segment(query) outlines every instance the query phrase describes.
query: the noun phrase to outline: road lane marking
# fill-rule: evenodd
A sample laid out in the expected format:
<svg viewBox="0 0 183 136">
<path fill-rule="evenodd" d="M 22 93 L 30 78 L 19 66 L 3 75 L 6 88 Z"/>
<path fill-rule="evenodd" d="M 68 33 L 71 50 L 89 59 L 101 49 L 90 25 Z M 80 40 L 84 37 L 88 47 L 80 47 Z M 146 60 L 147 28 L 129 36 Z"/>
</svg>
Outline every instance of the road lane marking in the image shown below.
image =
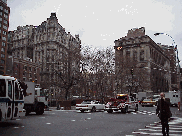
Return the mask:
<svg viewBox="0 0 183 136">
<path fill-rule="evenodd" d="M 48 124 L 52 124 L 50 123 L 45 123 Z"/>
<path fill-rule="evenodd" d="M 16 128 L 20 128 L 18 127 L 13 127 Z"/>
</svg>

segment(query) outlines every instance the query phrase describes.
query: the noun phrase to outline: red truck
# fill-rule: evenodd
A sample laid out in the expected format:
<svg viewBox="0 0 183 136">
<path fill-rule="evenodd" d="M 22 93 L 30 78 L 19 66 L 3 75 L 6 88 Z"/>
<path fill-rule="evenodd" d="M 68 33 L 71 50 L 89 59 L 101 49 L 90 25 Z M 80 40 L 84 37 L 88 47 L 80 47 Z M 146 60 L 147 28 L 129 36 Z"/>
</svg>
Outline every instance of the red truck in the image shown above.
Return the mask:
<svg viewBox="0 0 183 136">
<path fill-rule="evenodd" d="M 111 98 L 109 102 L 105 105 L 105 109 L 108 113 L 112 113 L 114 111 L 120 111 L 124 113 L 126 113 L 130 110 L 133 110 L 138 111 L 138 103 L 133 97 L 128 95 L 129 94 L 117 94 L 115 98 Z"/>
</svg>

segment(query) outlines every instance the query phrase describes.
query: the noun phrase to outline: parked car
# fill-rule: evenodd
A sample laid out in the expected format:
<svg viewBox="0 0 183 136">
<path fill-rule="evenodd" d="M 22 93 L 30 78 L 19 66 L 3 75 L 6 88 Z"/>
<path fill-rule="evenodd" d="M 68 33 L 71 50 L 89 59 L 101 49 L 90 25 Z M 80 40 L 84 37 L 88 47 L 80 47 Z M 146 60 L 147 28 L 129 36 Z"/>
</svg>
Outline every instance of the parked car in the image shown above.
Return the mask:
<svg viewBox="0 0 183 136">
<path fill-rule="evenodd" d="M 156 105 L 156 101 L 155 101 L 151 99 L 144 99 L 141 103 L 141 104 L 143 107 L 146 106 L 151 106 Z"/>
<path fill-rule="evenodd" d="M 85 100 L 80 104 L 76 104 L 76 110 L 80 110 L 81 112 L 88 111 L 94 112 L 98 110 L 105 110 L 105 104 L 103 104 L 99 101 L 93 100 Z"/>
</svg>

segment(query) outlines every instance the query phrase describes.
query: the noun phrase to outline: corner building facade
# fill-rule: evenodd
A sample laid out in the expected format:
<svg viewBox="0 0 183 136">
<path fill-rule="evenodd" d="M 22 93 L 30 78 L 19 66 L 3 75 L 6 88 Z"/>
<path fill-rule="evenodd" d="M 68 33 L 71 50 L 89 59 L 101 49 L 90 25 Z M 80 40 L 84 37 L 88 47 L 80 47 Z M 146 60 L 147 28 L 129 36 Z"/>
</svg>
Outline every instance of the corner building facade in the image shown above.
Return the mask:
<svg viewBox="0 0 183 136">
<path fill-rule="evenodd" d="M 128 70 L 127 74 L 123 74 L 123 78 L 127 77 L 127 76 L 131 78 L 127 81 L 123 81 L 122 86 L 121 84 L 122 90 L 126 90 L 128 85 L 132 94 L 133 92 L 144 91 L 154 93 L 165 92 L 171 90 L 171 83 L 170 64 L 170 60 L 165 53 L 166 52 L 149 37 L 150 36 L 145 35 L 145 27 L 140 27 L 142 28 L 138 28 L 129 30 L 127 36 L 121 38 L 117 40 L 115 40 L 115 50 L 116 68 L 116 72 L 122 70 L 122 74 L 123 73 Z M 134 71 L 131 74 L 130 71 Z M 130 63 L 131 61 L 131 65 L 129 65 Z M 128 63 L 123 63 L 126 62 Z M 125 66 L 128 65 L 130 66 Z"/>
<path fill-rule="evenodd" d="M 9 43 L 9 47 L 10 51 L 9 52 L 13 57 L 17 58 L 21 58 L 25 60 L 28 60 L 40 69 L 40 87 L 49 89 L 51 94 L 54 99 L 61 98 L 60 94 L 65 94 L 64 92 L 63 85 L 67 82 L 69 82 L 71 76 L 77 75 L 80 70 L 79 67 L 80 63 L 80 56 L 81 40 L 79 39 L 79 35 L 71 36 L 70 32 L 66 33 L 64 28 L 59 24 L 55 13 L 51 13 L 50 18 L 43 22 L 39 26 L 35 26 L 29 25 L 21 27 L 20 25 L 16 30 L 12 32 L 8 32 L 10 33 L 9 37 L 13 40 Z"/>
</svg>

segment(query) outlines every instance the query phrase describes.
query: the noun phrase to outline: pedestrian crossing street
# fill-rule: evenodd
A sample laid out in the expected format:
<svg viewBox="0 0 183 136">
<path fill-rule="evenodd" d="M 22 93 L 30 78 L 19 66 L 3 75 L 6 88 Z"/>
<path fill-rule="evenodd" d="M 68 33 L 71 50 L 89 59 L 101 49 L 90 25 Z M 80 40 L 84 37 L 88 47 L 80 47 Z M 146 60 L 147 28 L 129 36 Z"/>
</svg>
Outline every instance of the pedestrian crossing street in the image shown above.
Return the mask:
<svg viewBox="0 0 183 136">
<path fill-rule="evenodd" d="M 161 130 L 162 132 L 162 126 L 160 122 L 153 122 L 155 123 L 148 125 L 150 126 L 145 126 L 145 128 L 138 129 L 138 131 L 136 131 L 132 132 L 132 135 L 125 135 L 128 136 L 143 136 L 141 135 L 146 136 L 146 135 L 151 136 L 162 136 Z M 169 136 L 182 136 L 182 118 L 176 117 L 171 117 L 169 123 Z"/>
</svg>

